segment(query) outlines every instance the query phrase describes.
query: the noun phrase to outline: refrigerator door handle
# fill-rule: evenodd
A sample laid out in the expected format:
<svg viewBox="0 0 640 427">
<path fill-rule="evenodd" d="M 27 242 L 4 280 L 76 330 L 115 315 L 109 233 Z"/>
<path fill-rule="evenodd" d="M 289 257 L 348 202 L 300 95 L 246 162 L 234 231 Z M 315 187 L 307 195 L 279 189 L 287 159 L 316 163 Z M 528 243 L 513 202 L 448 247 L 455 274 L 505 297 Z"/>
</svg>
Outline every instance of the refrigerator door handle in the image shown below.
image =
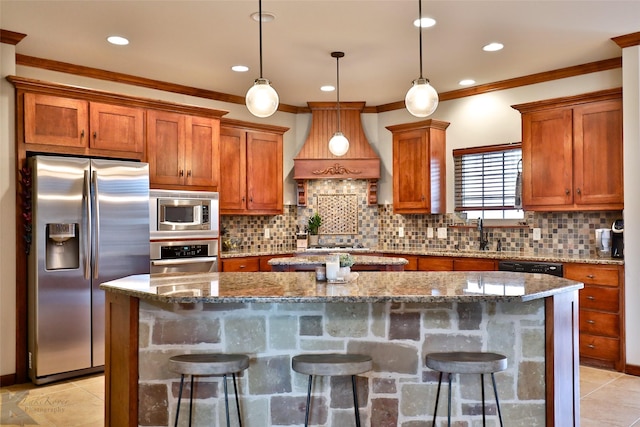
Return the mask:
<svg viewBox="0 0 640 427">
<path fill-rule="evenodd" d="M 85 203 L 85 220 L 87 224 L 86 230 L 87 231 L 84 236 L 84 278 L 88 280 L 91 278 L 91 246 L 92 224 L 91 220 L 92 216 L 91 201 L 90 197 L 91 193 L 90 185 L 89 170 L 84 170 L 84 192 L 83 199 Z"/>
<path fill-rule="evenodd" d="M 97 172 L 92 170 L 93 196 L 94 201 L 95 221 L 94 251 L 93 262 L 93 278 L 97 279 L 99 275 L 99 258 L 100 236 L 100 222 L 99 199 L 99 192 L 98 185 Z"/>
</svg>

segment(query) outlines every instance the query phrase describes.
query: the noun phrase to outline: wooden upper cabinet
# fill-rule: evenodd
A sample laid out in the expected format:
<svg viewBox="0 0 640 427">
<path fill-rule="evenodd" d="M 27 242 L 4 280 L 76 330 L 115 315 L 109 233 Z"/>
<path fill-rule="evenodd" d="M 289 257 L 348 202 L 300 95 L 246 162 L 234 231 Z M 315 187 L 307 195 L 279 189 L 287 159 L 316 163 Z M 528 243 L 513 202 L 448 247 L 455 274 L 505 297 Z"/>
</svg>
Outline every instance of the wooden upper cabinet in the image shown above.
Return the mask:
<svg viewBox="0 0 640 427">
<path fill-rule="evenodd" d="M 150 110 L 147 114 L 147 152 L 150 174 L 150 184 L 156 188 L 177 188 L 184 187 L 218 191 L 219 179 L 219 120 L 214 119 L 167 112 Z"/>
<path fill-rule="evenodd" d="M 260 132 L 247 132 L 247 139 L 246 159 L 247 173 L 246 177 L 247 185 L 247 209 L 253 211 L 283 213 L 283 147 L 282 135 Z"/>
<path fill-rule="evenodd" d="M 32 93 L 24 93 L 25 144 L 34 144 L 53 145 L 63 147 L 87 148 L 91 150 L 120 151 L 130 153 L 144 153 L 144 109 L 122 106 L 56 96 Z"/>
<path fill-rule="evenodd" d="M 140 108 L 113 105 L 94 102 L 90 102 L 90 141 L 89 145 L 91 148 L 139 153 L 144 153 L 144 110 Z"/>
<path fill-rule="evenodd" d="M 446 129 L 450 123 L 433 120 L 428 120 L 420 122 L 386 127 L 393 133 L 393 207 L 394 213 L 445 213 L 446 207 L 445 155 L 446 141 Z"/>
<path fill-rule="evenodd" d="M 272 126 L 260 126 L 233 120 L 223 120 L 220 129 L 220 214 L 282 214 L 283 208 L 283 135 L 287 128 Z"/>
<path fill-rule="evenodd" d="M 602 210 L 619 210 L 624 208 L 623 191 L 622 112 L 621 91 L 616 89 L 577 96 L 514 106 L 522 113 L 523 187 L 523 205 L 526 210 L 541 211 Z"/>
<path fill-rule="evenodd" d="M 582 205 L 619 205 L 621 210 L 623 206 L 623 151 L 622 128 L 622 100 L 612 100 L 577 106 L 573 110 L 574 148 L 574 176 L 576 199 L 576 203 Z"/>
<path fill-rule="evenodd" d="M 246 165 L 246 132 L 240 129 L 233 128 L 229 128 L 222 126 L 220 132 L 220 169 L 221 173 L 220 192 L 220 203 L 221 211 L 236 211 L 243 212 L 246 208 L 246 181 L 245 177 Z"/>
<path fill-rule="evenodd" d="M 24 93 L 24 142 L 28 144 L 37 144 L 73 147 L 87 147 L 89 128 L 89 101 L 32 93 Z"/>
</svg>

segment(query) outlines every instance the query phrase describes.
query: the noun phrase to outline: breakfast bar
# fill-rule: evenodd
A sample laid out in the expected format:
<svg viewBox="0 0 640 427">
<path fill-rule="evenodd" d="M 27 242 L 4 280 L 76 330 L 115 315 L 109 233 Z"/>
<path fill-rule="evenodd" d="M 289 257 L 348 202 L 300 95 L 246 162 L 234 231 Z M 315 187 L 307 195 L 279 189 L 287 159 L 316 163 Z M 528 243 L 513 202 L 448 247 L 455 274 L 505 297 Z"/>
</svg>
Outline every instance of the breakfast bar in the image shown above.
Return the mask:
<svg viewBox="0 0 640 427">
<path fill-rule="evenodd" d="M 503 418 L 528 426 L 579 426 L 578 311 L 578 291 L 584 284 L 548 275 L 501 272 L 360 272 L 346 284 L 317 281 L 314 272 L 217 273 L 191 273 L 130 276 L 102 284 L 107 295 L 106 326 L 105 403 L 106 426 L 169 426 L 175 414 L 180 377 L 167 369 L 169 358 L 178 354 L 211 352 L 248 354 L 251 365 L 239 378 L 239 392 L 244 426 L 303 425 L 307 377 L 291 371 L 291 357 L 305 353 L 363 353 L 373 357 L 373 370 L 359 377 L 360 408 L 364 425 L 396 426 L 430 422 L 438 381 L 437 373 L 425 367 L 424 355 L 436 351 L 492 351 L 508 356 L 508 369 L 496 375 Z M 328 379 L 316 382 L 313 392 L 312 424 L 338 426 L 352 423 L 353 409 L 345 383 Z M 221 378 L 201 377 L 194 392 L 194 420 L 197 425 L 226 426 Z M 453 377 L 453 421 L 481 422 L 479 383 L 475 376 Z M 438 416 L 446 417 L 446 401 Z M 496 405 L 491 396 L 486 403 Z"/>
</svg>

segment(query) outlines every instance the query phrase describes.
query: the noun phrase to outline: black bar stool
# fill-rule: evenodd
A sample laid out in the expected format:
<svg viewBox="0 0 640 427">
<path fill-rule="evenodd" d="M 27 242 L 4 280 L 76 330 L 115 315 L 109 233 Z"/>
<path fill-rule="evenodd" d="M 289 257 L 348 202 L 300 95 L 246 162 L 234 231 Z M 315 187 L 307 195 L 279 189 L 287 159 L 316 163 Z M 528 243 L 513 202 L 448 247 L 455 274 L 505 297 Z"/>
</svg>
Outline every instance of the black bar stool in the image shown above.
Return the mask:
<svg viewBox="0 0 640 427">
<path fill-rule="evenodd" d="M 496 353 L 482 352 L 443 352 L 441 353 L 431 353 L 426 355 L 426 366 L 435 371 L 440 372 L 432 425 L 435 426 L 439 398 L 443 373 L 447 373 L 449 386 L 448 393 L 448 426 L 451 426 L 451 384 L 452 374 L 479 374 L 481 378 L 482 396 L 482 404 L 483 426 L 486 425 L 484 381 L 484 374 L 491 374 L 492 381 L 500 424 L 500 426 L 503 426 L 494 372 L 504 371 L 507 367 L 507 360 L 506 356 Z"/>
<path fill-rule="evenodd" d="M 355 420 L 357 427 L 361 427 L 357 394 L 356 375 L 372 370 L 373 363 L 370 356 L 358 354 L 305 354 L 292 357 L 292 369 L 299 373 L 305 374 L 309 376 L 307 398 L 305 416 L 305 427 L 308 426 L 309 418 L 312 383 L 314 375 L 325 376 L 351 376 L 354 402 Z"/>
<path fill-rule="evenodd" d="M 222 375 L 224 388 L 227 426 L 230 427 L 229 406 L 228 402 L 227 379 L 227 375 L 232 374 L 239 425 L 242 426 L 236 379 L 236 373 L 240 372 L 248 368 L 249 364 L 249 357 L 241 354 L 208 354 L 186 354 L 174 356 L 169 359 L 169 369 L 174 372 L 181 374 L 178 402 L 176 410 L 175 427 L 177 427 L 185 375 L 191 375 L 191 383 L 189 409 L 189 426 L 191 426 L 192 420 L 193 391 L 194 385 L 194 376 L 201 376 Z"/>
</svg>

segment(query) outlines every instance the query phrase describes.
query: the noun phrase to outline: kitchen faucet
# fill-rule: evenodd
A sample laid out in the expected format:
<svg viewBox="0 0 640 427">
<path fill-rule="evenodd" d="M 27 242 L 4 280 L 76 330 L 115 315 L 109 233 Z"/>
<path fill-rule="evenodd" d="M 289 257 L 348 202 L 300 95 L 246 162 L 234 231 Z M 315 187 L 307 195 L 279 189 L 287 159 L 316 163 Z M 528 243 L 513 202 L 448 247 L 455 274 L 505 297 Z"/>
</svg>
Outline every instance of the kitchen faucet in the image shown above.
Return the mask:
<svg viewBox="0 0 640 427">
<path fill-rule="evenodd" d="M 484 250 L 488 249 L 488 232 L 486 236 L 485 236 L 482 218 L 478 218 L 478 222 L 479 238 L 479 250 L 483 251 Z"/>
</svg>

